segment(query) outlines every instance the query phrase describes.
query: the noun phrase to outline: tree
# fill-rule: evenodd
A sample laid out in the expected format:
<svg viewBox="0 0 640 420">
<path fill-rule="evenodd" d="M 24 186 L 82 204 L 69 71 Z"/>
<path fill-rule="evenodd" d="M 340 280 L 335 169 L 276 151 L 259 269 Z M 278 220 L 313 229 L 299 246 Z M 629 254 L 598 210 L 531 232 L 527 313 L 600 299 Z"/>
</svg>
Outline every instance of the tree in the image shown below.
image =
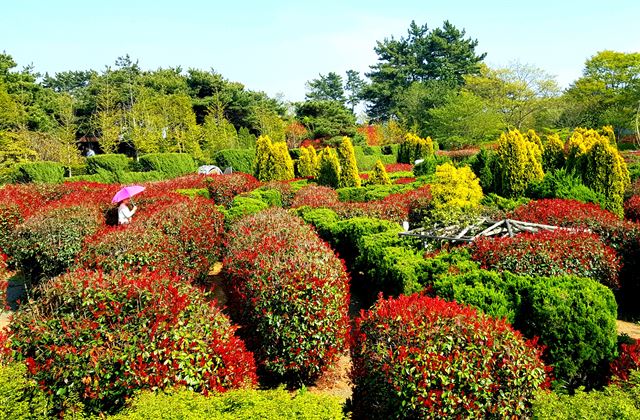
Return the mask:
<svg viewBox="0 0 640 420">
<path fill-rule="evenodd" d="M 69 174 L 71 175 L 71 167 L 80 163 L 80 152 L 77 145 L 77 140 L 76 133 L 77 129 L 76 118 L 74 112 L 74 98 L 67 93 L 63 93 L 58 96 L 58 114 L 59 126 L 55 131 L 55 137 L 61 146 L 61 150 L 60 162 L 69 168 Z"/>
<path fill-rule="evenodd" d="M 313 138 L 344 136 L 348 136 L 352 137 L 356 133 L 355 122 L 355 117 L 351 111 L 347 109 L 344 105 L 336 101 L 306 101 L 295 105 L 296 118 L 304 124 L 309 131 L 313 133 Z"/>
<path fill-rule="evenodd" d="M 340 164 L 340 187 L 361 187 L 361 181 L 358 169 L 353 146 L 350 139 L 348 137 L 344 137 L 337 151 Z"/>
<path fill-rule="evenodd" d="M 456 86 L 461 86 L 464 82 L 464 75 L 479 73 L 479 64 L 487 54 L 476 55 L 477 40 L 465 37 L 465 31 L 458 29 L 448 21 L 444 22 L 442 27 L 431 30 L 425 25 L 419 26 L 413 20 L 409 27 L 407 37 L 385 39 L 378 42 L 374 50 L 378 56 L 378 61 L 366 75 L 371 81 L 364 93 L 364 98 L 369 101 L 368 114 L 375 119 L 388 119 L 394 115 L 397 99 L 414 82 L 422 83 L 431 80 L 438 80 Z"/>
<path fill-rule="evenodd" d="M 332 148 L 326 147 L 321 152 L 319 156 L 317 183 L 321 185 L 337 188 L 340 184 L 340 177 L 341 177 L 339 160 L 336 151 Z"/>
<path fill-rule="evenodd" d="M 308 91 L 306 95 L 306 100 L 317 101 L 336 101 L 342 104 L 346 102 L 345 94 L 343 86 L 343 80 L 341 76 L 334 72 L 330 72 L 326 75 L 320 74 L 318 79 L 314 79 L 306 83 Z"/>
<path fill-rule="evenodd" d="M 362 97 L 363 91 L 367 83 L 361 78 L 360 73 L 354 70 L 347 70 L 346 74 L 347 78 L 346 83 L 345 81 L 344 89 L 347 93 L 346 100 L 347 105 L 351 106 L 351 111 L 354 112 L 357 105 L 362 101 Z"/>
<path fill-rule="evenodd" d="M 515 129 L 501 134 L 498 143 L 497 157 L 499 174 L 494 175 L 494 181 L 498 181 L 499 185 L 496 189 L 506 196 L 511 197 L 516 197 L 524 193 L 526 189 L 531 182 L 543 180 L 544 174 L 541 160 L 542 152 L 537 144 L 522 134 L 519 130 Z"/>
<path fill-rule="evenodd" d="M 400 146 L 398 150 L 398 163 L 408 163 L 413 164 L 416 160 L 429 158 L 434 156 L 435 151 L 435 147 L 431 137 L 423 138 L 411 133 L 406 133 L 404 142 Z"/>
<path fill-rule="evenodd" d="M 378 159 L 375 165 L 373 170 L 368 179 L 368 183 L 374 185 L 391 185 L 391 181 L 389 177 L 385 168 L 380 159 Z"/>
<path fill-rule="evenodd" d="M 567 91 L 565 97 L 568 108 L 564 114 L 564 122 L 577 126 L 585 126 L 589 128 L 594 128 L 612 124 L 618 134 L 633 130 L 636 112 L 640 101 L 640 53 L 625 53 L 606 50 L 597 53 L 586 61 L 582 77 L 575 81 Z"/>
<path fill-rule="evenodd" d="M 272 142 L 269 136 L 260 136 L 256 143 L 256 154 L 254 164 L 254 174 L 257 179 L 261 181 L 282 181 L 294 178 L 294 166 L 287 147 L 284 142 Z"/>
<path fill-rule="evenodd" d="M 202 127 L 203 141 L 203 147 L 207 158 L 211 159 L 215 153 L 220 150 L 234 148 L 238 147 L 238 134 L 234 126 L 226 119 L 223 105 L 219 100 L 212 103 L 208 113 L 205 117 Z"/>
<path fill-rule="evenodd" d="M 308 177 L 316 177 L 318 170 L 318 157 L 315 148 L 312 146 L 300 147 L 300 155 L 298 159 L 297 166 L 298 176 L 305 178 Z"/>
</svg>

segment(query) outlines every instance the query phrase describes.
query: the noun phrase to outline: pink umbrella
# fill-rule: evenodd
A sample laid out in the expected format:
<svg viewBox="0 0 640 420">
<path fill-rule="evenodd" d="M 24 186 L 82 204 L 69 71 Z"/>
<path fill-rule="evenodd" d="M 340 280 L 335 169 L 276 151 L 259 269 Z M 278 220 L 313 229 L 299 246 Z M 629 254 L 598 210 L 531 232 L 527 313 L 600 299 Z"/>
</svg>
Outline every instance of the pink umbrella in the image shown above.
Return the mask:
<svg viewBox="0 0 640 420">
<path fill-rule="evenodd" d="M 114 196 L 111 203 L 117 203 L 134 196 L 140 193 L 145 190 L 145 187 L 137 185 L 125 187 L 118 191 Z"/>
</svg>

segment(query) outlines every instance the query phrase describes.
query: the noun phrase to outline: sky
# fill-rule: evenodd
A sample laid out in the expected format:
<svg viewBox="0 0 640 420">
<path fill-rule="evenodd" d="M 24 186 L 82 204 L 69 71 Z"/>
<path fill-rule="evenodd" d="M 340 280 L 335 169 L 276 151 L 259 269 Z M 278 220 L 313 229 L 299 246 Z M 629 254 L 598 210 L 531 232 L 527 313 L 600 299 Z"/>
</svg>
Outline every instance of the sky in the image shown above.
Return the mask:
<svg viewBox="0 0 640 420">
<path fill-rule="evenodd" d="M 343 74 L 348 68 L 366 72 L 377 58 L 373 49 L 378 39 L 404 36 L 411 21 L 434 28 L 448 20 L 479 41 L 477 52 L 487 52 L 486 64 L 498 67 L 516 61 L 537 66 L 556 77 L 563 88 L 580 76 L 585 60 L 597 52 L 606 49 L 627 52 L 640 52 L 640 0 L 594 0 L 482 1 L 425 0 L 419 1 L 382 1 L 378 0 L 270 1 L 110 0 L 96 1 L 0 0 L 0 49 L 13 56 L 20 66 L 33 64 L 36 71 L 52 73 L 67 70 L 103 69 L 119 56 L 129 54 L 144 69 L 171 67 L 214 69 L 230 80 L 241 82 L 249 89 L 264 91 L 271 95 L 283 94 L 284 99 L 295 101 L 304 99 L 306 81 L 331 71 Z"/>
</svg>

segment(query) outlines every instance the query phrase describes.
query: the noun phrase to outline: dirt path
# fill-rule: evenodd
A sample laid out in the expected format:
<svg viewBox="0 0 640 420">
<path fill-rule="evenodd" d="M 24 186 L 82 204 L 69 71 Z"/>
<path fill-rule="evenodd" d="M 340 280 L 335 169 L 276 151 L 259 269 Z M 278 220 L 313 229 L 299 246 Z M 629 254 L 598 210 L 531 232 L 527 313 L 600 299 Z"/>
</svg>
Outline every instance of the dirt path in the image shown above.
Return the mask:
<svg viewBox="0 0 640 420">
<path fill-rule="evenodd" d="M 623 333 L 628 335 L 634 339 L 640 339 L 640 325 L 637 324 L 619 320 L 617 320 L 617 325 L 618 333 L 623 334 Z"/>
</svg>

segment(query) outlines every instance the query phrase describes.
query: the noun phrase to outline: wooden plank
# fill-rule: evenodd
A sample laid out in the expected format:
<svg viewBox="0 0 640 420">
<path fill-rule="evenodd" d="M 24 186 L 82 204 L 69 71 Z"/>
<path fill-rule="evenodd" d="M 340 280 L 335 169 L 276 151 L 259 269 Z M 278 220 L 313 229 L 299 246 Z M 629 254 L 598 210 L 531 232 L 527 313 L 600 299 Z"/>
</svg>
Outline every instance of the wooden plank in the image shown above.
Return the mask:
<svg viewBox="0 0 640 420">
<path fill-rule="evenodd" d="M 504 220 L 496 222 L 486 229 L 474 236 L 477 237 L 482 236 L 486 236 L 486 233 L 489 232 L 504 222 Z"/>
</svg>

